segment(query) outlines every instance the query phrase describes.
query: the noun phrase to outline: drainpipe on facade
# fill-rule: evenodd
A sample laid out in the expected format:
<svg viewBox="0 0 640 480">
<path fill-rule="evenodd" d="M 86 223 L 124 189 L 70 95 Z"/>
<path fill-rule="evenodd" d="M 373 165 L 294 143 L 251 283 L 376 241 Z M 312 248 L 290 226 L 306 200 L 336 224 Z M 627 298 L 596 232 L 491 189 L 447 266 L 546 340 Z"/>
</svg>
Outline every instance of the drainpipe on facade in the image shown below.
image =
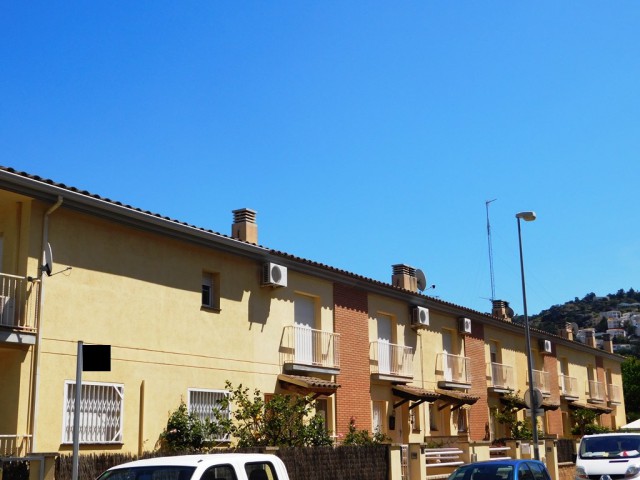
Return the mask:
<svg viewBox="0 0 640 480">
<path fill-rule="evenodd" d="M 42 338 L 42 325 L 44 297 L 44 278 L 42 266 L 46 263 L 45 252 L 48 242 L 49 216 L 63 204 L 63 197 L 59 195 L 56 203 L 49 208 L 45 213 L 43 218 L 42 245 L 41 251 L 42 253 L 41 264 L 38 268 L 38 273 L 37 277 L 40 284 L 40 291 L 37 312 L 38 317 L 37 322 L 37 339 L 34 348 L 34 358 L 33 360 L 34 370 L 32 390 L 33 390 L 31 409 L 31 453 L 37 451 L 36 446 L 37 420 L 37 410 L 39 395 L 40 365 L 40 349 Z"/>
</svg>

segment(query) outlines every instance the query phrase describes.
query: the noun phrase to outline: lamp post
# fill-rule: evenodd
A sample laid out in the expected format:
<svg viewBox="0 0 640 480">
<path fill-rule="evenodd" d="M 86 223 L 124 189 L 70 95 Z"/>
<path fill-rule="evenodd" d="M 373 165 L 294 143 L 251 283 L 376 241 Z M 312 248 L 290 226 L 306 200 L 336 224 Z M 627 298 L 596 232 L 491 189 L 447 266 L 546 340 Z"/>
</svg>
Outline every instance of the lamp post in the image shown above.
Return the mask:
<svg viewBox="0 0 640 480">
<path fill-rule="evenodd" d="M 538 444 L 538 437 L 536 409 L 540 406 L 536 404 L 536 396 L 534 391 L 535 387 L 534 383 L 532 359 L 529 320 L 528 318 L 524 269 L 522 243 L 520 220 L 529 221 L 533 221 L 537 218 L 535 212 L 531 211 L 524 211 L 516 214 L 518 229 L 518 233 L 520 260 L 522 288 L 525 329 L 525 335 L 527 362 L 529 381 L 529 396 L 531 403 L 531 416 L 534 456 L 535 460 L 540 460 Z"/>
</svg>

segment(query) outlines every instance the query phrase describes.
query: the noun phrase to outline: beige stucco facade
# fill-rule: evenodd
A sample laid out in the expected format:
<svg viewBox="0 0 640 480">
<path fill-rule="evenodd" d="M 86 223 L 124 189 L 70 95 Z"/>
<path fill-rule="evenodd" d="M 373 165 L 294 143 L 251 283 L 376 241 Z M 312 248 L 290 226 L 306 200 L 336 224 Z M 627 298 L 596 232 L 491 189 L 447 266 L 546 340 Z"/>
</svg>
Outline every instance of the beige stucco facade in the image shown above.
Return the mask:
<svg viewBox="0 0 640 480">
<path fill-rule="evenodd" d="M 425 296 L 419 292 L 362 277 L 148 213 L 21 174 L 0 170 L 0 224 L 3 278 L 20 278 L 19 288 L 29 293 L 20 314 L 0 325 L 0 385 L 0 439 L 6 450 L 10 437 L 29 443 L 20 449 L 9 446 L 12 452 L 45 451 L 70 451 L 68 385 L 75 382 L 77 343 L 111 345 L 111 371 L 83 373 L 83 383 L 110 386 L 122 403 L 118 441 L 82 443 L 82 452 L 113 451 L 141 452 L 154 449 L 170 413 L 195 390 L 222 392 L 227 381 L 266 393 L 315 391 L 324 402 L 328 429 L 339 437 L 347 430 L 350 417 L 369 432 L 379 428 L 396 444 L 410 444 L 487 442 L 506 434 L 491 416 L 505 394 L 523 395 L 529 386 L 523 328 L 508 321 Z M 602 422 L 614 427 L 625 423 L 624 402 L 609 397 L 609 384 L 621 390 L 620 357 L 563 338 L 535 331 L 532 340 L 533 368 L 549 375 L 543 428 L 557 436 L 570 435 L 570 409 L 579 404 L 600 408 Z M 286 286 L 264 286 L 263 278 L 266 261 L 282 266 L 287 272 Z M 43 250 L 48 242 L 53 253 L 53 275 L 42 274 Z M 558 378 L 575 377 L 577 396 L 563 394 Z M 416 325 L 412 317 L 416 306 L 428 310 L 428 324 Z M 588 380 L 605 383 L 605 398 L 593 398 Z M 205 283 L 209 282 L 214 301 L 209 305 L 202 300 Z M 495 366 L 511 375 L 507 384 L 497 382 Z M 542 352 L 538 341 L 549 339 L 552 351 Z M 308 340 L 310 357 L 301 356 L 302 343 Z M 321 390 L 308 377 L 319 379 Z M 460 327 L 466 318 L 470 330 Z"/>
</svg>

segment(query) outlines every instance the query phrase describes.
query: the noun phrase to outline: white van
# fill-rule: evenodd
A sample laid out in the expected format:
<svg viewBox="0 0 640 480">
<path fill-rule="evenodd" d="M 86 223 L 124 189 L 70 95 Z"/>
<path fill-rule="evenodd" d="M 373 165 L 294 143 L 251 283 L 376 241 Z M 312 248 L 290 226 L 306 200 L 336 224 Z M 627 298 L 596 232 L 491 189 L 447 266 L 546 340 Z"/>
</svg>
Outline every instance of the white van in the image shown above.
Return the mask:
<svg viewBox="0 0 640 480">
<path fill-rule="evenodd" d="M 640 480 L 640 433 L 611 433 L 609 434 L 585 435 L 581 440 L 576 459 L 575 480 L 616 480 L 620 479 L 629 480 Z"/>
</svg>

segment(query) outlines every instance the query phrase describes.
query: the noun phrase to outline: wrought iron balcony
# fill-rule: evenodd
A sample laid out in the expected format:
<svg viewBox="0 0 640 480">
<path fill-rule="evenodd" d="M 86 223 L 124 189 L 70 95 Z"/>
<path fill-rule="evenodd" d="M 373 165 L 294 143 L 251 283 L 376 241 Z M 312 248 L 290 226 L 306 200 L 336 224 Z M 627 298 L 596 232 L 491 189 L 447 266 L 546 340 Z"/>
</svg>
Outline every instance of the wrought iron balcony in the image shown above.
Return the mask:
<svg viewBox="0 0 640 480">
<path fill-rule="evenodd" d="M 495 391 L 499 391 L 503 392 L 513 390 L 515 383 L 513 366 L 492 362 L 490 365 L 491 388 Z"/>
<path fill-rule="evenodd" d="M 560 394 L 567 399 L 571 400 L 575 400 L 579 399 L 579 394 L 578 383 L 577 378 L 566 375 L 559 375 L 560 390 Z"/>
<path fill-rule="evenodd" d="M 403 381 L 411 381 L 413 378 L 413 360 L 414 356 L 413 349 L 407 346 L 392 344 L 381 341 L 370 342 L 370 356 L 371 374 L 380 380 Z"/>
<path fill-rule="evenodd" d="M 588 383 L 589 400 L 595 402 L 605 402 L 605 386 L 603 382 L 593 381 L 595 380 L 589 380 Z"/>
<path fill-rule="evenodd" d="M 283 368 L 286 373 L 318 373 L 337 374 L 340 370 L 340 334 L 318 330 L 296 325 L 297 326 L 288 326 L 284 328 L 281 346 L 281 355 Z"/>
<path fill-rule="evenodd" d="M 38 281 L 30 281 L 24 277 L 0 273 L 0 342 L 34 343 L 25 339 L 23 334 L 34 334 L 37 329 L 37 316 L 38 298 L 40 290 Z"/>
<path fill-rule="evenodd" d="M 551 391 L 550 386 L 550 373 L 542 370 L 533 370 L 534 386 L 538 389 L 545 395 L 550 395 Z"/>
<path fill-rule="evenodd" d="M 621 387 L 618 385 L 608 384 L 608 395 L 609 403 L 615 405 L 620 405 L 623 401 L 623 397 Z"/>
<path fill-rule="evenodd" d="M 25 456 L 31 452 L 31 435 L 8 435 L 0 434 L 0 457 L 21 457 Z"/>
<path fill-rule="evenodd" d="M 471 388 L 470 370 L 469 366 L 470 360 L 468 357 L 450 354 L 442 352 L 437 354 L 436 359 L 436 376 L 438 379 L 438 386 L 442 388 Z"/>
</svg>

